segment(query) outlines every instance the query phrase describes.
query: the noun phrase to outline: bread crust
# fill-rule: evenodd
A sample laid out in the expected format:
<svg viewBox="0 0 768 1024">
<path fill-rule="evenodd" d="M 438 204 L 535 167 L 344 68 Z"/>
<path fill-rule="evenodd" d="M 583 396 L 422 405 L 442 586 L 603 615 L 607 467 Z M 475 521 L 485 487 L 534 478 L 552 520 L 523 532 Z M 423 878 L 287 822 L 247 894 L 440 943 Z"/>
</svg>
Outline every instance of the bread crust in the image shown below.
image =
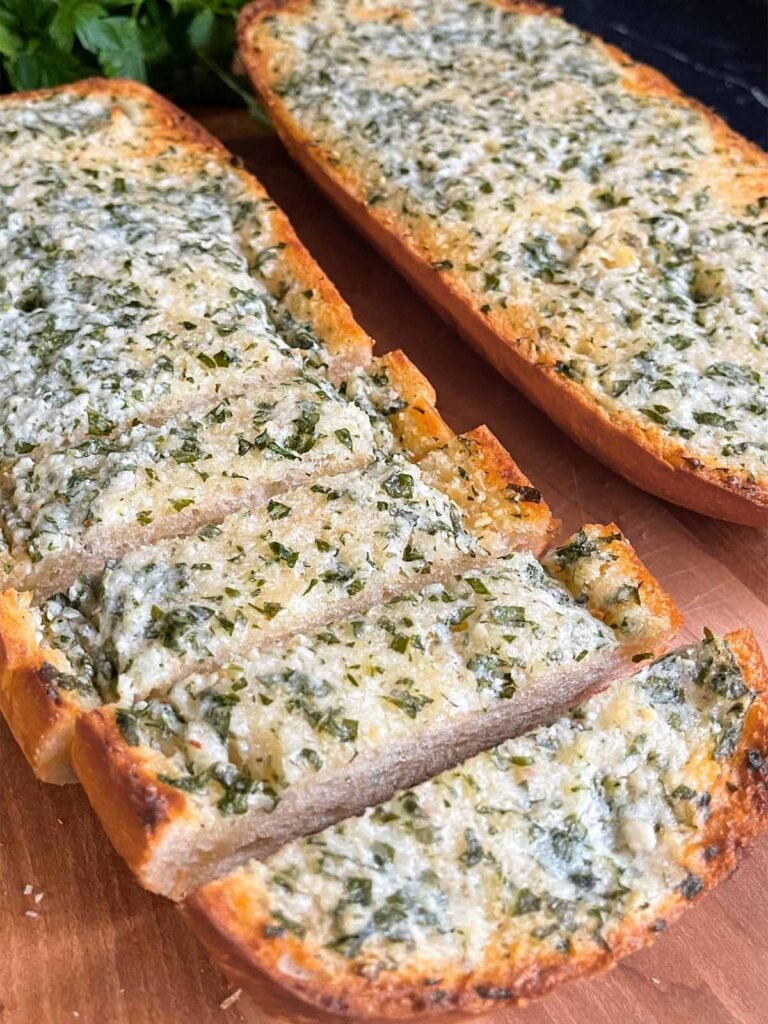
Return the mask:
<svg viewBox="0 0 768 1024">
<path fill-rule="evenodd" d="M 66 668 L 61 655 L 38 644 L 30 612 L 31 595 L 10 590 L 0 594 L 0 708 L 16 741 L 38 777 L 44 781 L 55 783 L 73 782 L 74 778 L 69 760 L 69 750 L 75 721 L 82 707 L 79 701 L 56 683 L 57 670 Z"/>
<path fill-rule="evenodd" d="M 333 969 L 321 962 L 300 938 L 284 930 L 275 931 L 263 909 L 266 899 L 252 878 L 247 884 L 235 874 L 209 884 L 185 902 L 181 910 L 195 932 L 236 983 L 257 993 L 263 1004 L 278 1012 L 305 1013 L 292 1019 L 333 1021 L 341 1017 L 371 1020 L 387 1020 L 427 1016 L 434 1019 L 489 1010 L 499 1003 L 523 1004 L 564 981 L 592 976 L 613 966 L 617 960 L 650 944 L 657 933 L 677 918 L 691 901 L 678 891 L 669 894 L 662 906 L 638 913 L 606 937 L 609 949 L 593 944 L 576 947 L 570 955 L 551 953 L 544 956 L 533 948 L 514 949 L 514 961 L 508 950 L 493 950 L 476 971 L 440 970 L 439 986 L 431 983 L 429 963 L 410 962 L 407 967 L 365 979 L 351 965 Z M 694 901 L 731 873 L 741 852 L 768 826 L 768 671 L 752 631 L 743 629 L 726 637 L 749 688 L 758 694 L 749 711 L 739 743 L 713 797 L 711 814 L 701 839 L 686 850 L 686 866 L 698 876 L 703 884 Z M 314 1007 L 309 1017 L 306 1003 Z"/>
<path fill-rule="evenodd" d="M 503 555 L 512 550 L 527 550 L 538 556 L 542 553 L 551 534 L 558 526 L 541 494 L 522 472 L 504 447 L 487 426 L 480 426 L 465 434 L 454 436 L 439 448 L 432 448 L 416 460 L 427 480 L 455 501 L 463 513 L 466 528 L 477 536 L 491 553 Z M 472 484 L 476 494 L 471 504 L 466 501 L 467 483 Z M 414 422 L 413 427 L 431 424 Z"/>
<path fill-rule="evenodd" d="M 77 778 L 85 781 L 88 798 L 113 844 L 134 872 L 139 874 L 146 857 L 146 849 L 160 843 L 165 832 L 172 823 L 178 826 L 188 812 L 188 799 L 181 791 L 159 781 L 156 774 L 150 771 L 145 759 L 135 757 L 135 750 L 125 741 L 113 716 L 104 709 L 100 708 L 79 717 L 75 726 L 76 739 L 72 749 L 72 762 Z"/>
<path fill-rule="evenodd" d="M 386 372 L 391 384 L 406 403 L 406 407 L 392 415 L 391 421 L 398 438 L 417 459 L 450 440 L 455 435 L 436 408 L 436 392 L 428 380 L 402 350 L 394 350 L 377 359 L 375 363 Z"/>
<path fill-rule="evenodd" d="M 683 617 L 671 596 L 654 577 L 616 523 L 605 524 L 585 523 L 579 532 L 592 539 L 599 538 L 606 542 L 606 549 L 611 559 L 610 564 L 605 566 L 605 573 L 610 572 L 626 581 L 635 580 L 635 585 L 642 596 L 642 606 L 653 621 L 646 623 L 642 635 L 622 637 L 623 646 L 634 656 L 647 653 L 648 658 L 660 654 L 683 625 Z M 568 572 L 560 570 L 554 557 L 556 549 L 541 559 L 546 569 L 576 597 L 580 596 L 568 577 Z M 587 591 L 587 603 L 592 614 L 611 625 L 611 607 L 600 606 L 594 595 Z"/>
<path fill-rule="evenodd" d="M 752 481 L 746 472 L 732 473 L 716 467 L 709 457 L 694 458 L 652 423 L 641 429 L 635 418 L 619 410 L 607 411 L 590 398 L 586 390 L 557 372 L 553 366 L 535 362 L 531 355 L 535 334 L 530 311 L 522 307 L 482 315 L 466 285 L 448 273 L 434 269 L 422 242 L 382 206 L 369 207 L 363 202 L 354 169 L 333 163 L 322 146 L 313 142 L 291 115 L 282 99 L 271 88 L 268 54 L 258 48 L 257 29 L 265 19 L 283 12 L 301 12 L 308 0 L 253 0 L 241 13 L 238 28 L 239 52 L 254 86 L 289 152 L 339 209 L 471 345 L 583 447 L 616 472 L 657 496 L 713 517 L 756 527 L 768 527 L 768 483 Z M 624 87 L 643 96 L 657 95 L 701 113 L 709 124 L 724 164 L 720 188 L 743 199 L 756 198 L 768 190 L 768 157 L 756 146 L 736 134 L 720 118 L 702 104 L 685 96 L 671 81 L 651 67 L 637 63 L 620 50 L 593 37 L 604 51 L 620 62 L 625 72 Z M 486 0 L 517 12 L 543 16 L 556 16 L 559 10 L 516 0 Z M 742 176 L 738 183 L 723 154 L 734 164 L 739 163 Z"/>
</svg>

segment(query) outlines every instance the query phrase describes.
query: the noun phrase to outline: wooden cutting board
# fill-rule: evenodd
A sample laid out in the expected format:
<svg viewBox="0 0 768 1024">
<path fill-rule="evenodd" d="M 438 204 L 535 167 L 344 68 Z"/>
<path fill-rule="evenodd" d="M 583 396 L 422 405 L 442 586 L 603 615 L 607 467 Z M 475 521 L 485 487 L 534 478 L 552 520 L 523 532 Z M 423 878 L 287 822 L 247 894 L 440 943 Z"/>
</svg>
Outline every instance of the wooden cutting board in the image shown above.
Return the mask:
<svg viewBox="0 0 768 1024">
<path fill-rule="evenodd" d="M 299 233 L 383 351 L 401 346 L 437 386 L 442 412 L 457 431 L 487 422 L 540 489 L 569 532 L 585 521 L 618 521 L 651 569 L 676 598 L 687 620 L 685 637 L 700 636 L 704 624 L 717 632 L 748 623 L 768 651 L 768 534 L 718 523 L 675 509 L 633 488 L 586 456 L 472 352 L 334 212 L 293 165 L 276 139 L 263 133 L 244 115 L 215 111 L 194 112 L 247 163 L 289 215 Z M 5 728 L 0 727 L 0 1024 L 264 1024 L 276 1022 L 245 994 L 238 995 L 187 931 L 171 904 L 140 890 L 111 848 L 78 788 L 46 786 L 35 781 Z M 768 1012 L 768 839 L 764 837 L 735 874 L 650 949 L 623 961 L 616 969 L 596 979 L 571 985 L 526 1008 L 500 1009 L 477 1020 L 483 1024 L 766 1024 Z"/>
</svg>

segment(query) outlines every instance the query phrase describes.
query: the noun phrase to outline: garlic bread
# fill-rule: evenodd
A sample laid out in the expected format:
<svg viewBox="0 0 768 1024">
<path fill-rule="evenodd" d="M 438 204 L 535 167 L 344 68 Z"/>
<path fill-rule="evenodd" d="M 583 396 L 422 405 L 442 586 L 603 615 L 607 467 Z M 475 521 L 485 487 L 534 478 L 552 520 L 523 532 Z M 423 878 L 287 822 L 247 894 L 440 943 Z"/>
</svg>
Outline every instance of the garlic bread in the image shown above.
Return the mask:
<svg viewBox="0 0 768 1024">
<path fill-rule="evenodd" d="M 506 742 L 356 818 L 285 847 L 266 862 L 255 861 L 205 886 L 185 904 L 193 928 L 238 984 L 257 990 L 264 1009 L 286 1012 L 309 1003 L 320 1020 L 324 1011 L 356 1019 L 401 1019 L 456 1010 L 477 1012 L 539 996 L 563 981 L 592 975 L 652 941 L 689 905 L 734 869 L 739 852 L 768 826 L 768 676 L 753 636 L 745 630 L 677 651 L 585 703 L 555 723 Z"/>
<path fill-rule="evenodd" d="M 768 526 L 768 347 L 764 326 L 768 295 L 768 157 L 660 75 L 562 20 L 554 8 L 511 0 L 414 0 L 409 2 L 329 0 L 255 0 L 240 16 L 240 55 L 288 150 L 348 216 L 474 346 L 582 445 L 624 476 L 657 495 L 713 516 L 757 526 Z"/>
<path fill-rule="evenodd" d="M 413 591 L 275 645 L 262 646 L 216 671 L 188 676 L 164 690 L 84 715 L 77 724 L 72 756 L 77 775 L 116 846 L 145 886 L 177 898 L 244 851 L 263 857 L 284 842 L 360 811 L 480 750 L 551 717 L 667 647 L 680 622 L 676 610 L 615 528 L 590 525 L 579 532 L 581 577 L 610 572 L 610 584 L 599 593 L 557 583 L 530 553 L 519 553 Z"/>
</svg>

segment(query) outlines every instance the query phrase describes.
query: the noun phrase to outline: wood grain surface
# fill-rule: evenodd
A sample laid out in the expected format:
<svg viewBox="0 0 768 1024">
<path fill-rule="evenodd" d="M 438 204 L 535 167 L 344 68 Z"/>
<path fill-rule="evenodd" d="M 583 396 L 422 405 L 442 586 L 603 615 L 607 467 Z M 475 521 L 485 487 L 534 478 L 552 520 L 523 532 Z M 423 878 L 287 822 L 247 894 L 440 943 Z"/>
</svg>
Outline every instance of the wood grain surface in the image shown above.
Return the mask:
<svg viewBox="0 0 768 1024">
<path fill-rule="evenodd" d="M 549 501 L 567 531 L 586 521 L 618 521 L 652 570 L 676 598 L 687 620 L 684 636 L 699 636 L 704 625 L 718 631 L 748 623 L 768 651 L 768 534 L 716 522 L 669 506 L 633 488 L 586 456 L 474 354 L 334 212 L 292 164 L 275 138 L 264 134 L 242 114 L 215 111 L 194 112 L 245 161 L 289 214 L 298 232 L 383 351 L 401 346 L 435 383 L 442 412 L 457 431 L 487 422 Z M 5 728 L 0 729 L 0 1024 L 278 1024 L 250 996 L 238 994 L 206 956 L 170 904 L 141 890 L 114 854 L 77 787 L 57 788 L 36 783 Z M 768 841 L 765 836 L 735 874 L 650 949 L 627 959 L 602 977 L 568 986 L 525 1008 L 503 1008 L 478 1019 L 479 1024 L 767 1024 L 768 1012 Z"/>
</svg>

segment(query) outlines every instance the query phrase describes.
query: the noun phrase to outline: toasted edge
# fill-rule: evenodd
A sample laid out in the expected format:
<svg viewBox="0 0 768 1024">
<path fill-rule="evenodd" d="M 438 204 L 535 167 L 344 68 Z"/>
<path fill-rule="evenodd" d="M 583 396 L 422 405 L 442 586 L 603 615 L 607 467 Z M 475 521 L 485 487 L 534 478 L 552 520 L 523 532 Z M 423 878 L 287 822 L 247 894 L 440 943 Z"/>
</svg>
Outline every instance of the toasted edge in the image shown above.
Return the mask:
<svg viewBox="0 0 768 1024">
<path fill-rule="evenodd" d="M 431 985 L 418 963 L 394 972 L 382 972 L 368 981 L 351 966 L 338 971 L 319 963 L 298 936 L 270 928 L 271 919 L 264 912 L 265 895 L 255 882 L 234 874 L 208 884 L 186 901 L 182 908 L 186 920 L 217 961 L 237 983 L 254 992 L 272 1009 L 307 1014 L 312 1006 L 313 1020 L 338 1019 L 338 1015 L 369 1020 L 411 1017 L 455 1011 L 470 1013 L 488 1010 L 501 1003 L 518 1004 L 541 995 L 564 981 L 592 976 L 612 966 L 620 958 L 646 946 L 692 902 L 678 891 L 670 893 L 662 906 L 627 919 L 611 937 L 610 950 L 594 945 L 577 950 L 574 955 L 530 953 L 513 964 L 501 949 L 470 975 L 458 969 L 441 972 L 440 985 Z M 685 863 L 702 881 L 701 896 L 732 872 L 741 853 L 768 825 L 768 671 L 753 634 L 746 628 L 725 637 L 750 689 L 758 693 L 748 714 L 740 741 L 729 763 L 730 771 L 724 771 L 706 828 L 697 843 L 690 843 Z"/>
<path fill-rule="evenodd" d="M 588 523 L 561 544 L 547 552 L 541 561 L 550 574 L 562 583 L 576 599 L 585 599 L 592 614 L 615 630 L 627 652 L 633 653 L 635 661 L 642 661 L 655 655 L 683 625 L 683 617 L 670 594 L 661 586 L 638 555 L 631 543 L 614 522 L 606 525 Z M 588 540 L 603 541 L 610 561 L 599 563 L 599 574 L 588 579 L 580 569 L 589 565 L 589 556 L 579 559 L 565 566 L 558 564 L 558 553 L 583 534 Z M 632 581 L 638 592 L 638 603 L 635 607 L 648 614 L 641 617 L 639 632 L 634 631 L 630 620 L 635 609 L 629 606 L 628 614 L 623 614 L 626 602 L 617 602 L 611 594 L 601 593 L 606 583 L 610 589 L 616 577 L 622 586 Z"/>
<path fill-rule="evenodd" d="M 147 764 L 145 758 L 136 757 L 136 750 L 126 742 L 110 709 L 98 708 L 88 714 L 82 714 L 76 722 L 74 741 L 72 745 L 72 763 L 77 777 L 83 784 L 90 802 L 115 848 L 137 876 L 141 877 L 149 849 L 155 849 L 170 826 L 183 829 L 185 820 L 192 813 L 187 796 L 180 790 L 161 782 Z"/>
<path fill-rule="evenodd" d="M 453 500 L 462 510 L 467 529 L 480 539 L 493 555 L 503 555 L 512 550 L 528 550 L 539 556 L 557 524 L 541 494 L 519 468 L 511 456 L 487 426 L 481 426 L 465 434 L 457 435 L 441 447 L 432 449 L 417 462 L 429 483 Z"/>
<path fill-rule="evenodd" d="M 392 386 L 406 404 L 404 408 L 396 412 L 389 417 L 396 435 L 402 443 L 417 459 L 452 439 L 455 434 L 436 409 L 436 393 L 430 382 L 402 350 L 395 350 L 375 359 L 374 364 L 385 372 Z"/>
<path fill-rule="evenodd" d="M 0 708 L 17 742 L 38 778 L 44 781 L 61 784 L 75 781 L 69 759 L 69 749 L 76 719 L 83 707 L 78 700 L 56 684 L 57 669 L 65 670 L 65 660 L 62 655 L 39 644 L 30 610 L 32 594 L 8 590 L 0 594 Z"/>
<path fill-rule="evenodd" d="M 756 527 L 768 527 L 768 484 L 754 482 L 746 472 L 733 472 L 710 465 L 712 459 L 693 457 L 655 425 L 639 426 L 636 418 L 616 410 L 608 411 L 591 399 L 585 389 L 556 372 L 553 366 L 538 364 L 527 354 L 536 339 L 529 313 L 525 308 L 481 315 L 468 289 L 453 274 L 434 269 L 416 237 L 379 206 L 369 207 L 359 198 L 353 169 L 337 165 L 321 145 L 315 143 L 290 114 L 285 103 L 271 89 L 268 59 L 254 39 L 261 22 L 282 12 L 299 12 L 308 0 L 253 0 L 241 13 L 238 25 L 239 53 L 255 88 L 289 152 L 339 209 L 470 344 L 587 451 L 628 480 L 662 498 L 712 517 Z M 730 129 L 722 119 L 700 103 L 685 96 L 671 81 L 648 65 L 639 64 L 617 48 L 590 36 L 603 50 L 619 62 L 625 71 L 624 88 L 643 96 L 659 95 L 702 114 L 709 124 L 721 154 L 725 149 L 734 157 L 759 168 L 737 187 L 757 197 L 768 188 L 768 159 L 760 149 Z M 491 3 L 531 15 L 558 16 L 559 10 L 517 0 L 486 0 Z M 724 165 L 724 177 L 734 191 L 732 167 Z"/>
</svg>

